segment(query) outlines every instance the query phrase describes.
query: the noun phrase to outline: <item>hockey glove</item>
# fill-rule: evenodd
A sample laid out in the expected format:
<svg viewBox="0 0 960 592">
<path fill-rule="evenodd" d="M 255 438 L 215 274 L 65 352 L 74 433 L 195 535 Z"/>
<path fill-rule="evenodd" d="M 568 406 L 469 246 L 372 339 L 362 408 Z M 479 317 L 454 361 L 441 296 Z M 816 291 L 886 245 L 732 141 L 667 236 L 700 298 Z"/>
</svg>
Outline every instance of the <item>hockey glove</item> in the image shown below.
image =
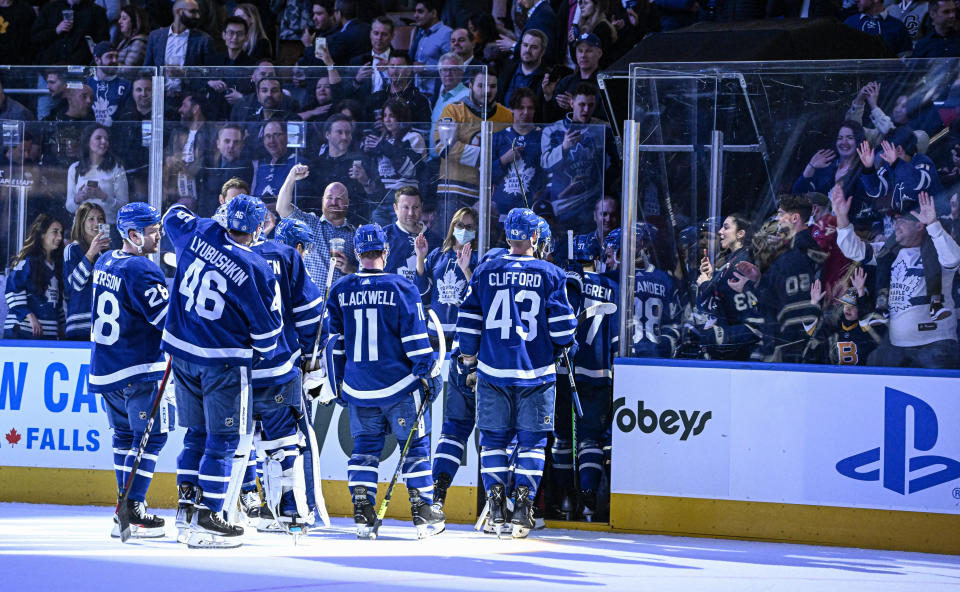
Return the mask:
<svg viewBox="0 0 960 592">
<path fill-rule="evenodd" d="M 443 386 L 443 381 L 442 376 L 437 376 L 433 377 L 427 376 L 425 377 L 421 377 L 421 390 L 422 394 L 428 397 L 431 403 L 436 400 L 442 392 Z"/>
<path fill-rule="evenodd" d="M 578 344 L 574 339 L 570 345 L 565 347 L 561 346 L 554 346 L 555 359 L 562 365 L 566 364 L 564 357 L 564 351 L 565 349 L 572 365 L 578 350 Z"/>
<path fill-rule="evenodd" d="M 449 378 L 451 382 L 455 384 L 458 389 L 464 392 L 470 392 L 476 389 L 476 362 L 469 365 L 464 365 L 459 348 L 452 350 L 450 357 L 452 364 Z"/>
</svg>

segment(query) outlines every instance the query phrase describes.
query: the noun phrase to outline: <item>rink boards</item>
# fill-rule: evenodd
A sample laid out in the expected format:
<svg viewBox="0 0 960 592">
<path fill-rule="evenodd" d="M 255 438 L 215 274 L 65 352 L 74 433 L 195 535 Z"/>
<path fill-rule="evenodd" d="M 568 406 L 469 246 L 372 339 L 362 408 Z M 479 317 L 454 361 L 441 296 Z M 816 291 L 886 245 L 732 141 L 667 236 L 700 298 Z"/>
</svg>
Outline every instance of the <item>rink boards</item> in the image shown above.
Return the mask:
<svg viewBox="0 0 960 592">
<path fill-rule="evenodd" d="M 616 362 L 614 390 L 611 526 L 616 529 L 960 553 L 960 372 L 853 368 L 763 364 L 631 359 Z"/>
<path fill-rule="evenodd" d="M 727 537 L 953 553 L 960 554 L 960 390 L 960 372 L 905 371 L 880 374 L 871 370 L 804 366 L 777 366 L 710 362 L 623 360 L 616 364 L 614 394 L 611 523 L 589 525 L 590 529 Z M 89 352 L 87 344 L 7 342 L 0 344 L 0 501 L 81 504 L 115 504 L 110 434 L 100 398 L 86 392 Z M 346 467 L 350 452 L 349 428 L 343 407 L 318 407 L 315 420 L 327 506 L 332 514 L 349 515 L 351 508 L 346 486 Z M 472 521 L 476 515 L 477 449 L 469 445 L 464 469 L 459 472 L 445 509 L 452 521 Z M 160 458 L 149 502 L 156 506 L 173 505 L 175 460 L 182 438 L 182 428 L 173 434 Z M 381 483 L 389 480 L 399 454 L 395 440 L 389 440 L 381 466 Z M 389 515 L 405 519 L 409 511 L 400 485 Z M 432 422 L 434 446 L 440 430 L 441 406 L 437 401 Z"/>
</svg>

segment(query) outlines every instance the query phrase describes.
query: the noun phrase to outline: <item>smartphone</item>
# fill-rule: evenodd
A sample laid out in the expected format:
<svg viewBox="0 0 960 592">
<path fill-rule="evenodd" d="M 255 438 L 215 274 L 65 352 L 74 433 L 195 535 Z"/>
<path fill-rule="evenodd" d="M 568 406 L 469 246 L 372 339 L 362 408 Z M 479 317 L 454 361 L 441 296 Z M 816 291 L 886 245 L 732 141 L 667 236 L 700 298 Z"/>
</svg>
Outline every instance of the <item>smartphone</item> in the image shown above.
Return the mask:
<svg viewBox="0 0 960 592">
<path fill-rule="evenodd" d="M 109 236 L 110 234 L 110 225 L 105 223 L 101 223 L 98 227 L 99 233 L 105 236 Z"/>
<path fill-rule="evenodd" d="M 98 181 L 94 180 L 88 180 L 87 183 L 87 187 L 90 188 L 98 188 L 99 186 Z"/>
<path fill-rule="evenodd" d="M 62 10 L 62 16 L 63 20 L 70 22 L 74 22 L 74 10 L 70 9 L 64 9 L 66 10 Z"/>
<path fill-rule="evenodd" d="M 305 135 L 302 122 L 287 122 L 287 134 L 288 138 L 287 143 L 288 148 L 305 148 Z"/>
<path fill-rule="evenodd" d="M 314 46 L 314 54 L 318 59 L 322 51 L 327 49 L 327 39 L 324 37 L 318 35 L 315 39 Z"/>
</svg>

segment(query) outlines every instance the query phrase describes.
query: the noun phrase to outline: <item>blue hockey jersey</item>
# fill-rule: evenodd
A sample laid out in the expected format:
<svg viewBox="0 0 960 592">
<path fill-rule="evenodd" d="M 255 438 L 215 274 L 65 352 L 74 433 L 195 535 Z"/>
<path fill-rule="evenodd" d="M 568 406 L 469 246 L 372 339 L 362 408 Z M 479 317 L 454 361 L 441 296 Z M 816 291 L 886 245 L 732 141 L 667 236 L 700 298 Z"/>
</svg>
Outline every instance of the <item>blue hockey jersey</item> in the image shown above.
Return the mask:
<svg viewBox="0 0 960 592">
<path fill-rule="evenodd" d="M 417 284 L 417 258 L 414 248 L 414 241 L 418 235 L 409 233 L 396 223 L 383 227 L 388 239 L 389 252 L 384 272 L 394 274 L 398 274 L 412 282 Z M 430 244 L 434 240 L 432 234 L 424 233 L 428 240 L 428 249 L 432 249 L 440 245 Z M 421 294 L 426 293 L 421 290 Z"/>
<path fill-rule="evenodd" d="M 618 347 L 619 311 L 609 315 L 588 315 L 577 329 L 576 337 L 578 345 L 578 350 L 573 362 L 575 378 L 591 383 L 612 384 L 612 368 L 613 356 Z M 619 283 L 604 275 L 593 272 L 585 272 L 583 278 L 584 310 L 598 303 L 612 303 L 618 305 L 619 291 Z"/>
<path fill-rule="evenodd" d="M 18 326 L 22 337 L 32 338 L 32 329 L 26 315 L 33 312 L 43 329 L 43 339 L 58 339 L 58 330 L 63 324 L 60 294 L 60 278 L 56 277 L 55 268 L 41 258 L 28 258 L 19 261 L 8 274 L 5 287 L 5 295 L 8 311 L 4 326 L 6 338 L 11 338 L 11 334 Z M 33 266 L 40 266 L 42 277 L 42 285 L 46 287 L 42 293 L 37 293 L 32 276 Z"/>
<path fill-rule="evenodd" d="M 935 165 L 931 159 L 923 154 L 915 154 L 909 163 L 901 159 L 896 160 L 892 166 L 882 160 L 875 172 L 862 174 L 862 181 L 868 197 L 872 200 L 878 200 L 890 194 L 890 207 L 897 212 L 909 209 L 919 201 L 919 192 L 925 191 L 935 198 L 937 215 L 947 215 L 950 210 L 949 201 L 946 195 Z"/>
<path fill-rule="evenodd" d="M 121 389 L 128 383 L 143 382 L 161 379 L 165 368 L 164 356 L 161 350 L 161 338 L 166 317 L 169 296 L 163 273 L 158 265 L 145 257 L 114 250 L 100 256 L 94 268 L 90 283 L 92 290 L 92 342 L 90 374 L 88 380 L 90 392 L 107 392 Z"/>
<path fill-rule="evenodd" d="M 340 279 L 332 286 L 327 303 L 330 333 L 328 347 L 332 347 L 337 378 L 342 377 L 341 394 L 348 403 L 361 406 L 379 406 L 401 398 L 420 386 L 420 378 L 430 373 L 434 356 L 428 337 L 422 302 L 416 286 L 398 275 L 377 271 L 362 271 Z"/>
<path fill-rule="evenodd" d="M 278 283 L 266 261 L 249 248 L 233 240 L 215 220 L 197 217 L 185 207 L 174 206 L 164 215 L 163 226 L 176 251 L 178 265 L 171 292 L 170 308 L 163 336 L 163 349 L 175 356 L 200 365 L 250 366 L 253 361 L 254 350 L 268 357 L 275 350 L 283 328 L 281 296 Z"/>
<path fill-rule="evenodd" d="M 566 277 L 563 271 L 551 263 L 528 256 L 508 254 L 479 265 L 473 275 L 466 299 L 461 306 L 457 323 L 457 335 L 463 355 L 478 355 L 478 373 L 491 384 L 532 386 L 555 381 L 555 350 L 573 343 L 577 320 L 567 299 L 565 287 Z"/>
<path fill-rule="evenodd" d="M 481 264 L 486 262 L 489 260 L 498 258 L 503 256 L 509 254 L 509 249 L 501 247 L 496 247 L 488 250 L 483 256 L 480 261 Z"/>
<path fill-rule="evenodd" d="M 665 272 L 651 265 L 636 272 L 634 286 L 634 301 L 632 346 L 634 355 L 644 357 L 672 357 L 672 353 L 680 339 L 679 328 L 681 309 L 678 289 L 673 278 Z"/>
<path fill-rule="evenodd" d="M 311 350 L 321 321 L 323 296 L 308 274 L 303 259 L 294 248 L 271 240 L 259 242 L 251 246 L 252 251 L 263 257 L 272 270 L 278 283 L 282 310 L 283 330 L 278 340 L 276 349 L 268 356 L 256 356 L 251 374 L 253 387 L 260 387 L 284 384 L 296 376 L 301 354 L 307 347 Z"/>
<path fill-rule="evenodd" d="M 457 262 L 457 253 L 452 249 L 443 252 L 438 248 L 430 252 L 425 262 L 425 275 L 416 277 L 421 294 L 429 294 L 429 306 L 437 315 L 441 323 L 444 333 L 448 336 L 455 331 L 458 311 L 465 297 L 469 282 Z M 476 269 L 478 259 L 476 253 L 471 252 L 470 270 Z M 428 325 L 428 331 L 431 336 L 436 335 L 435 327 Z"/>
<path fill-rule="evenodd" d="M 493 201 L 502 220 L 511 209 L 524 206 L 523 192 L 530 196 L 534 196 L 546 187 L 547 175 L 540 163 L 541 157 L 542 126 L 537 126 L 525 135 L 520 135 L 511 126 L 493 134 L 492 184 L 494 188 Z M 500 158 L 514 146 L 514 141 L 523 156 L 514 163 L 503 165 Z"/>
<path fill-rule="evenodd" d="M 816 271 L 812 262 L 802 250 L 793 248 L 780 254 L 762 274 L 759 284 L 754 289 L 764 320 L 763 333 L 760 346 L 751 357 L 770 361 L 783 361 L 776 357 L 778 348 L 789 347 L 801 351 L 809 336 L 805 328 L 815 324 L 820 314 L 819 306 L 810 302 L 810 290 Z M 752 282 L 748 282 L 747 287 L 752 286 Z"/>
<path fill-rule="evenodd" d="M 752 289 L 747 288 L 738 293 L 727 283 L 735 277 L 736 266 L 740 261 L 750 261 L 750 252 L 746 246 L 730 254 L 725 264 L 716 269 L 711 280 L 698 287 L 697 308 L 716 319 L 716 323 L 722 327 L 728 344 L 749 344 L 759 340 L 764 322 L 763 317 L 758 308 L 758 301 Z"/>
<path fill-rule="evenodd" d="M 89 339 L 91 322 L 92 285 L 90 279 L 93 266 L 85 256 L 85 252 L 79 243 L 71 243 L 64 249 L 63 278 L 63 290 L 66 307 L 66 337 L 76 339 Z"/>
</svg>

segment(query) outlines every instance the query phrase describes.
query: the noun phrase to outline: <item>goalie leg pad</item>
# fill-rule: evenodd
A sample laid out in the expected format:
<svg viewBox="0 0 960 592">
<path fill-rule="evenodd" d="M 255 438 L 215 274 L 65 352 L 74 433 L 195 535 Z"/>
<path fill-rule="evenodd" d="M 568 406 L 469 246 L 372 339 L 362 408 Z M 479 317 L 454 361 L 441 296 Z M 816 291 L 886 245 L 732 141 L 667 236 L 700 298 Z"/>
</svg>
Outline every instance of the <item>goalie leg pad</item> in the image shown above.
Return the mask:
<svg viewBox="0 0 960 592">
<path fill-rule="evenodd" d="M 298 416 L 298 426 L 304 437 L 304 445 L 301 451 L 306 492 L 306 503 L 309 510 L 318 517 L 325 526 L 329 527 L 330 523 L 322 490 L 319 461 L 320 453 L 309 412 Z"/>
<path fill-rule="evenodd" d="M 246 480 L 251 461 L 256 468 L 256 456 L 252 453 L 253 433 L 241 436 L 235 453 L 231 462 L 230 480 L 227 487 L 224 506 L 227 512 L 227 521 L 232 524 L 239 521 L 238 501 L 242 487 Z"/>
</svg>

